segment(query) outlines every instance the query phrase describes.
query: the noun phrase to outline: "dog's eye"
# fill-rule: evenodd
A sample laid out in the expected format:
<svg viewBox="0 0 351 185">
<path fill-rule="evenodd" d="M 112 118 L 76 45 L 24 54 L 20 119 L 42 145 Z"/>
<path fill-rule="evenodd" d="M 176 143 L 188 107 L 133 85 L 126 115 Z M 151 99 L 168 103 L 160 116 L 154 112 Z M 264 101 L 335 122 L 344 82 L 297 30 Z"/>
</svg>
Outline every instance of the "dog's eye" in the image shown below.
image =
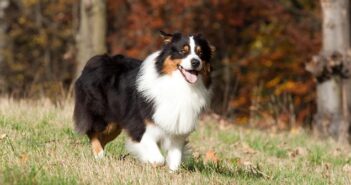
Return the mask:
<svg viewBox="0 0 351 185">
<path fill-rule="evenodd" d="M 184 45 L 182 49 L 180 51 L 181 54 L 187 54 L 189 51 L 189 46 L 188 45 Z"/>
<path fill-rule="evenodd" d="M 202 51 L 201 47 L 197 46 L 195 50 L 196 54 L 198 55 L 202 55 Z"/>
</svg>

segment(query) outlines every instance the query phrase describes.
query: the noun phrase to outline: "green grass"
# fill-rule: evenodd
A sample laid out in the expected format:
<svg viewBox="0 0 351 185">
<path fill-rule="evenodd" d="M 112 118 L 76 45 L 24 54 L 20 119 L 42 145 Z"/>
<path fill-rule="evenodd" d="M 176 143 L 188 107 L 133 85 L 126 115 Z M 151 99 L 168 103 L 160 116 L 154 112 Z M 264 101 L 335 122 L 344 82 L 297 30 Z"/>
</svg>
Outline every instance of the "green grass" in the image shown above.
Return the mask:
<svg viewBox="0 0 351 185">
<path fill-rule="evenodd" d="M 349 146 L 341 146 L 329 139 L 321 140 L 311 137 L 303 131 L 297 134 L 284 133 L 274 134 L 264 131 L 253 130 L 234 126 L 220 129 L 214 121 L 202 121 L 197 130 L 190 136 L 190 145 L 193 154 L 182 164 L 182 168 L 176 173 L 169 173 L 167 167 L 161 167 L 155 168 L 150 165 L 142 164 L 132 158 L 124 149 L 124 141 L 126 137 L 124 133 L 106 147 L 107 156 L 102 160 L 96 161 L 92 156 L 88 139 L 75 133 L 72 129 L 72 104 L 69 100 L 61 107 L 54 106 L 46 100 L 32 101 L 17 101 L 0 98 L 0 184 L 155 184 L 351 184 L 351 155 Z M 205 155 L 211 152 L 215 152 L 215 157 L 218 161 L 212 161 Z"/>
</svg>

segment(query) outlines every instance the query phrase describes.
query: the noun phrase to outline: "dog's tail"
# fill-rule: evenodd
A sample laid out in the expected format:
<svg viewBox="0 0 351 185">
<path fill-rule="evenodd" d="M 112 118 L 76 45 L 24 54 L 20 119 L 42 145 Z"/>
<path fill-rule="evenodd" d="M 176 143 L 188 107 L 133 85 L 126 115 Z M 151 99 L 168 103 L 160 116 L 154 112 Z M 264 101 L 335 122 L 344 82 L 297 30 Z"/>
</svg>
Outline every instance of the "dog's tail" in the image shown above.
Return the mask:
<svg viewBox="0 0 351 185">
<path fill-rule="evenodd" d="M 109 59 L 107 55 L 100 55 L 92 58 L 88 61 L 81 75 L 77 80 L 74 87 L 75 93 L 75 104 L 74 109 L 73 118 L 75 125 L 75 129 L 78 133 L 85 134 L 90 131 L 99 131 L 104 129 L 106 125 L 105 121 L 102 119 L 104 114 L 105 114 L 104 110 L 106 109 L 106 102 L 102 92 L 99 84 L 101 84 L 103 79 L 99 74 L 103 74 L 102 69 L 102 65 L 104 64 L 105 60 Z"/>
<path fill-rule="evenodd" d="M 83 134 L 87 133 L 92 128 L 93 124 L 92 116 L 91 115 L 87 109 L 87 108 L 85 105 L 86 99 L 86 95 L 82 88 L 81 89 L 81 85 L 78 80 L 75 85 L 75 103 L 73 117 L 75 125 L 75 129 L 78 133 Z"/>
</svg>

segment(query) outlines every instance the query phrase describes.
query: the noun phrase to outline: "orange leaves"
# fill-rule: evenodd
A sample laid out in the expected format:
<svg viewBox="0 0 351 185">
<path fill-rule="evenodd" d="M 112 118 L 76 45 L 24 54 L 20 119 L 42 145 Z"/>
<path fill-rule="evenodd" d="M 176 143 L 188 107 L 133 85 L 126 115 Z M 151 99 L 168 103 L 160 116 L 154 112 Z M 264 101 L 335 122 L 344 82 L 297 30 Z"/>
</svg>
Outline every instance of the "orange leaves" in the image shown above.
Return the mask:
<svg viewBox="0 0 351 185">
<path fill-rule="evenodd" d="M 233 107 L 238 108 L 242 106 L 247 105 L 248 102 L 249 104 L 247 97 L 243 96 L 239 96 L 241 97 L 237 97 L 237 98 L 232 100 L 229 105 L 231 106 L 229 107 Z"/>
<path fill-rule="evenodd" d="M 275 95 L 281 95 L 283 93 L 289 93 L 299 95 L 307 94 L 311 87 L 306 84 L 299 82 L 291 81 L 287 81 L 283 83 L 282 84 L 277 86 L 274 91 Z"/>
<path fill-rule="evenodd" d="M 297 148 L 289 150 L 289 151 L 288 153 L 291 158 L 295 158 L 299 156 L 306 156 L 308 154 L 306 149 L 305 149 L 301 147 L 297 147 Z"/>
<path fill-rule="evenodd" d="M 166 4 L 166 0 L 151 0 L 153 1 L 149 1 L 150 5 L 154 8 L 161 8 Z"/>
<path fill-rule="evenodd" d="M 21 163 L 25 163 L 29 160 L 29 156 L 26 154 L 21 154 L 19 157 Z"/>
<path fill-rule="evenodd" d="M 40 1 L 38 0 L 24 0 L 22 1 L 24 6 L 29 7 L 34 5 Z"/>
<path fill-rule="evenodd" d="M 150 22 L 150 26 L 154 27 L 155 28 L 162 28 L 165 23 L 164 24 L 164 20 L 158 17 L 159 18 L 152 19 L 154 20 Z"/>
<path fill-rule="evenodd" d="M 218 163 L 219 159 L 214 151 L 210 150 L 206 153 L 204 160 L 205 163 L 211 162 L 212 163 Z"/>
<path fill-rule="evenodd" d="M 304 68 L 304 63 L 311 53 L 317 53 L 320 45 L 320 30 L 316 28 L 320 20 L 312 13 L 318 11 L 318 1 L 311 1 L 310 6 L 304 5 L 298 12 L 292 13 L 293 4 L 283 4 L 275 1 L 253 0 L 226 1 L 212 0 L 208 1 L 200 0 L 193 1 L 179 0 L 174 1 L 156 0 L 135 1 L 107 0 L 107 45 L 111 54 L 124 54 L 141 59 L 160 48 L 161 44 L 158 34 L 158 30 L 162 29 L 169 32 L 178 31 L 186 34 L 200 32 L 217 48 L 216 54 L 213 61 L 214 70 L 213 81 L 215 86 L 212 107 L 216 112 L 222 115 L 228 115 L 237 119 L 236 123 L 247 123 L 253 112 L 257 117 L 284 120 L 291 115 L 297 115 L 297 121 L 306 121 L 313 111 L 314 91 L 313 79 Z M 79 16 L 79 1 L 71 0 L 46 1 L 34 0 L 18 1 L 19 5 L 10 15 L 8 19 L 8 38 L 12 46 L 6 48 L 8 56 L 4 74 L 7 78 L 5 89 L 16 95 L 26 94 L 31 85 L 42 87 L 49 81 L 54 81 L 68 87 L 74 78 L 75 54 L 68 55 L 75 47 L 75 41 Z M 277 105 L 272 102 L 272 97 L 283 100 L 284 96 L 292 97 L 289 105 L 280 106 L 280 110 L 276 110 Z M 288 106 L 293 106 L 293 110 L 286 110 Z"/>
<path fill-rule="evenodd" d="M 275 77 L 275 78 L 271 80 L 266 83 L 266 88 L 273 88 L 277 86 L 281 81 L 282 80 L 280 76 L 279 76 Z"/>
<path fill-rule="evenodd" d="M 214 98 L 219 98 L 213 102 L 214 110 L 218 113 L 236 118 L 227 122 L 218 118 L 219 127 L 225 131 L 231 123 L 247 124 L 253 118 L 258 117 L 257 125 L 264 127 L 289 130 L 291 134 L 299 133 L 299 129 L 293 125 L 295 115 L 295 120 L 301 123 L 311 118 L 314 109 L 311 105 L 314 97 L 312 79 L 304 70 L 303 65 L 305 58 L 317 48 L 315 33 L 309 26 L 299 24 L 311 18 L 308 14 L 303 14 L 307 17 L 288 17 L 277 14 L 271 9 L 262 10 L 253 0 L 246 1 L 242 0 L 237 2 L 212 0 L 206 2 L 215 4 L 208 12 L 206 6 L 196 6 L 184 7 L 183 2 L 173 1 L 133 1 L 109 0 L 108 24 L 109 50 L 112 54 L 120 53 L 139 58 L 143 58 L 160 47 L 157 29 L 163 28 L 167 31 L 201 31 L 217 48 L 214 64 Z M 57 96 L 58 92 L 63 92 L 61 86 L 70 84 L 70 75 L 73 68 L 67 65 L 67 60 L 73 61 L 75 50 L 70 50 L 72 54 L 62 55 L 74 46 L 75 21 L 71 12 L 73 6 L 64 6 L 68 13 L 61 9 L 55 4 L 50 7 L 50 12 L 45 2 L 44 7 L 45 11 L 43 27 L 44 31 L 32 27 L 35 23 L 36 18 L 34 13 L 18 19 L 11 19 L 12 24 L 9 28 L 11 43 L 13 57 L 11 67 L 13 75 L 7 70 L 3 70 L 11 85 L 8 89 L 14 89 L 13 94 L 24 92 L 30 88 L 33 95 L 41 95 L 45 89 L 47 95 Z M 267 177 L 264 171 L 271 173 L 271 169 L 263 169 L 249 156 L 267 156 L 267 154 L 260 155 L 261 150 L 257 147 L 243 143 L 228 150 L 223 156 L 219 148 L 201 152 L 201 156 L 195 156 L 196 160 L 208 166 L 212 163 L 215 168 L 224 164 L 239 170 L 235 171 L 233 177 L 240 176 L 243 170 L 246 174 L 256 174 Z M 288 158 L 278 159 L 284 161 L 296 159 L 309 153 L 305 148 L 283 149 L 282 152 Z M 28 164 L 36 159 L 23 153 L 18 160 Z M 346 165 L 342 168 L 346 173 L 351 173 L 351 165 Z M 26 87 L 34 81 L 41 88 Z M 227 63 L 223 68 L 221 58 L 228 58 Z M 6 134 L 0 135 L 0 143 L 6 140 Z M 288 23 L 295 36 L 291 39 L 292 32 L 285 28 Z M 229 69 L 229 78 L 225 76 L 224 69 Z M 232 146 L 232 140 L 229 140 L 227 148 Z M 226 103 L 221 99 L 226 94 Z M 261 1 L 268 4 L 275 1 Z M 134 4 L 140 4 L 135 8 L 131 8 Z M 313 26 L 318 26 L 318 19 Z M 230 155 L 230 159 L 223 158 Z M 238 156 L 235 152 L 241 152 Z M 255 178 L 249 178 L 255 182 Z M 229 90 L 224 90 L 227 86 Z M 248 5 L 249 1 L 253 4 Z M 288 101 L 283 100 L 287 97 Z"/>
<path fill-rule="evenodd" d="M 271 178 L 270 176 L 265 173 L 262 169 L 259 164 L 254 164 L 250 161 L 246 159 L 240 158 L 231 158 L 221 159 L 217 156 L 215 152 L 211 150 L 210 150 L 208 151 L 207 151 L 204 159 L 202 160 L 198 153 L 196 157 L 194 156 L 193 162 L 198 169 L 214 171 L 222 171 L 224 170 L 228 172 L 232 172 L 236 171 L 240 173 L 244 173 L 260 177 L 267 178 Z"/>
</svg>

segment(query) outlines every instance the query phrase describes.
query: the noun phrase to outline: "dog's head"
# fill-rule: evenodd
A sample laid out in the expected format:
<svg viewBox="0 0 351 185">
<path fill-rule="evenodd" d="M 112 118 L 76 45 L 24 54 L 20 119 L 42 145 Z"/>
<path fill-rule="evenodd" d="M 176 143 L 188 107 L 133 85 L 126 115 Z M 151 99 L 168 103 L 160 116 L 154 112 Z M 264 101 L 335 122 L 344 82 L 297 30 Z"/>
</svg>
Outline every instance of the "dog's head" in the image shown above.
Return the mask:
<svg viewBox="0 0 351 185">
<path fill-rule="evenodd" d="M 211 65 L 210 60 L 213 54 L 214 49 L 208 42 L 201 34 L 197 34 L 188 36 L 183 35 L 180 33 L 169 34 L 161 31 L 161 35 L 164 42 L 164 46 L 156 60 L 156 66 L 157 70 L 160 75 L 171 75 L 174 73 L 181 73 L 184 78 L 184 80 L 191 84 L 193 84 L 197 82 L 200 76 L 203 79 L 206 86 L 209 86 L 210 82 Z"/>
</svg>

